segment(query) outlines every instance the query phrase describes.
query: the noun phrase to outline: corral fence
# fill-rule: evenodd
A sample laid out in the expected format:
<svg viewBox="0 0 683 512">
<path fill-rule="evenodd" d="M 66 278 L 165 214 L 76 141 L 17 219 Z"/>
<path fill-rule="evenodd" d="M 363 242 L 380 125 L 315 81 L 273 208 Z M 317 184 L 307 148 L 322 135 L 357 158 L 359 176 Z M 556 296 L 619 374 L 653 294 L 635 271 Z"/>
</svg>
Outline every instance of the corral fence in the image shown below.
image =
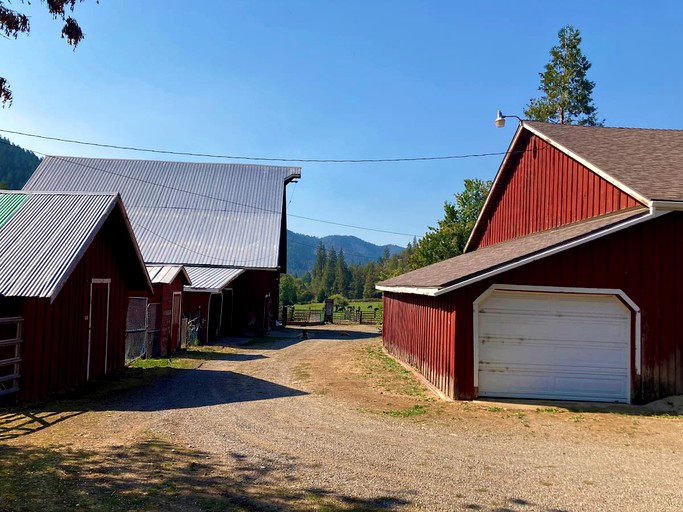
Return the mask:
<svg viewBox="0 0 683 512">
<path fill-rule="evenodd" d="M 380 307 L 370 310 L 362 310 L 357 308 L 349 307 L 332 312 L 332 324 L 351 324 L 374 325 L 381 325 L 383 320 L 383 311 Z M 321 325 L 325 323 L 324 309 L 297 310 L 291 306 L 283 306 L 280 310 L 279 319 L 282 325 Z"/>
<path fill-rule="evenodd" d="M 0 319 L 0 396 L 18 392 L 21 375 L 22 352 L 21 349 L 23 341 L 22 334 L 23 318 L 19 317 L 6 317 Z"/>
</svg>

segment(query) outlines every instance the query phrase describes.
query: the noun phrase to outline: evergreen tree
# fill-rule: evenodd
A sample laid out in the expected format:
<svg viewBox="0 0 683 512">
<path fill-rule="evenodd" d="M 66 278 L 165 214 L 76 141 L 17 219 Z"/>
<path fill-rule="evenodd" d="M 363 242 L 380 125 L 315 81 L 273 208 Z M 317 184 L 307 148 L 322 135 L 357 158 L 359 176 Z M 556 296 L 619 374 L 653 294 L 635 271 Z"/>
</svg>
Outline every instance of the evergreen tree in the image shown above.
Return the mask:
<svg viewBox="0 0 683 512">
<path fill-rule="evenodd" d="M 349 298 L 359 299 L 363 298 L 363 294 L 365 283 L 365 278 L 366 274 L 364 265 L 351 265 L 350 270 L 351 276 L 349 288 Z"/>
<path fill-rule="evenodd" d="M 527 118 L 533 120 L 563 124 L 575 124 L 593 126 L 602 126 L 603 122 L 597 119 L 597 110 L 591 98 L 595 83 L 587 79 L 586 74 L 592 65 L 583 54 L 580 47 L 581 39 L 579 31 L 569 24 L 558 32 L 559 43 L 550 50 L 551 60 L 545 67 L 545 71 L 539 74 L 541 78 L 539 89 L 544 94 L 540 98 L 532 99 L 524 113 Z"/>
<path fill-rule="evenodd" d="M 340 250 L 337 260 L 335 271 L 335 278 L 332 290 L 333 293 L 340 294 L 345 297 L 348 297 L 350 277 L 349 269 L 345 261 L 343 249 Z"/>
<path fill-rule="evenodd" d="M 324 287 L 327 292 L 330 293 L 332 292 L 334 285 L 336 273 L 337 259 L 337 255 L 335 249 L 331 248 L 328 253 L 327 262 L 324 274 L 323 281 Z"/>
<path fill-rule="evenodd" d="M 321 291 L 324 291 L 324 280 L 325 270 L 327 266 L 327 255 L 325 247 L 322 242 L 317 246 L 316 255 L 314 266 L 312 272 L 311 287 L 315 295 L 319 296 Z M 322 295 L 326 295 L 325 291 Z"/>
<path fill-rule="evenodd" d="M 363 291 L 363 298 L 371 298 L 381 296 L 381 293 L 375 289 L 375 285 L 379 279 L 379 274 L 375 263 L 371 262 L 366 265 L 366 273 L 364 286 Z"/>
</svg>

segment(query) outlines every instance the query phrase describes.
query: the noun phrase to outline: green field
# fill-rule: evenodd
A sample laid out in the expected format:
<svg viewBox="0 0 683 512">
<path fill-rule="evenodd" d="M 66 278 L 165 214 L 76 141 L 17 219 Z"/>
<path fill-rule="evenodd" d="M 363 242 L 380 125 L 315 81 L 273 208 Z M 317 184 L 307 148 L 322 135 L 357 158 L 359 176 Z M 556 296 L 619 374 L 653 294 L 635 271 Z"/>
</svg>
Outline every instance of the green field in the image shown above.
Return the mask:
<svg viewBox="0 0 683 512">
<path fill-rule="evenodd" d="M 355 308 L 360 307 L 362 311 L 367 311 L 372 310 L 377 307 L 382 309 L 383 303 L 381 299 L 375 300 L 350 300 L 349 305 Z M 324 303 L 309 303 L 307 304 L 298 304 L 294 305 L 295 310 L 300 311 L 316 310 L 320 310 L 324 308 Z"/>
</svg>

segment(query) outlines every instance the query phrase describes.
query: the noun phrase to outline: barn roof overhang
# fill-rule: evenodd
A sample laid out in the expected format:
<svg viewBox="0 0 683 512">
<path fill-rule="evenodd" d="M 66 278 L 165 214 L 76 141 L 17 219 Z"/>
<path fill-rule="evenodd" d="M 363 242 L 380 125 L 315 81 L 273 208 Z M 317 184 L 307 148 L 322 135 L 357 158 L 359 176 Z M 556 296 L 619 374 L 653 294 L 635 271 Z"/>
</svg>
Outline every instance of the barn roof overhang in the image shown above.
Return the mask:
<svg viewBox="0 0 683 512">
<path fill-rule="evenodd" d="M 380 291 L 404 294 L 413 294 L 437 297 L 507 271 L 553 255 L 669 213 L 671 210 L 660 210 L 638 207 L 624 211 L 586 220 L 562 227 L 517 238 L 483 248 L 397 277 L 376 285 L 376 289 Z"/>
</svg>

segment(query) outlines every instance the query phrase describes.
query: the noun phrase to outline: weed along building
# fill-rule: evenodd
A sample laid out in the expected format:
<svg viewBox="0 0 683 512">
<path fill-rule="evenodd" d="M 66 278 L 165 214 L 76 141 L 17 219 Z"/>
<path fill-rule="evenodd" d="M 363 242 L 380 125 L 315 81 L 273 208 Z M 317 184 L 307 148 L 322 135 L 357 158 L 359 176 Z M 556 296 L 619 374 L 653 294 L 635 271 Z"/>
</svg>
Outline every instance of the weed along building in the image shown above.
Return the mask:
<svg viewBox="0 0 683 512">
<path fill-rule="evenodd" d="M 149 266 L 184 266 L 191 283 L 184 286 L 182 300 L 183 315 L 201 325 L 200 338 L 205 340 L 233 332 L 266 331 L 274 326 L 279 294 L 279 274 L 286 272 L 286 219 L 285 186 L 301 176 L 300 168 L 276 166 L 55 157 L 46 157 L 25 186 L 25 190 L 118 191 L 122 196 L 145 262 Z"/>
<path fill-rule="evenodd" d="M 412 365 L 445 394 L 456 399 L 483 397 L 515 397 L 640 403 L 683 392 L 683 302 L 680 298 L 683 276 L 683 131 L 587 127 L 524 122 L 517 130 L 463 255 L 378 283 L 378 289 L 384 291 L 384 345 L 391 354 Z"/>
<path fill-rule="evenodd" d="M 127 300 L 131 290 L 152 289 L 120 197 L 115 194 L 4 192 L 0 193 L 0 395 L 30 401 L 46 398 L 52 394 L 68 390 L 123 366 Z"/>
</svg>

